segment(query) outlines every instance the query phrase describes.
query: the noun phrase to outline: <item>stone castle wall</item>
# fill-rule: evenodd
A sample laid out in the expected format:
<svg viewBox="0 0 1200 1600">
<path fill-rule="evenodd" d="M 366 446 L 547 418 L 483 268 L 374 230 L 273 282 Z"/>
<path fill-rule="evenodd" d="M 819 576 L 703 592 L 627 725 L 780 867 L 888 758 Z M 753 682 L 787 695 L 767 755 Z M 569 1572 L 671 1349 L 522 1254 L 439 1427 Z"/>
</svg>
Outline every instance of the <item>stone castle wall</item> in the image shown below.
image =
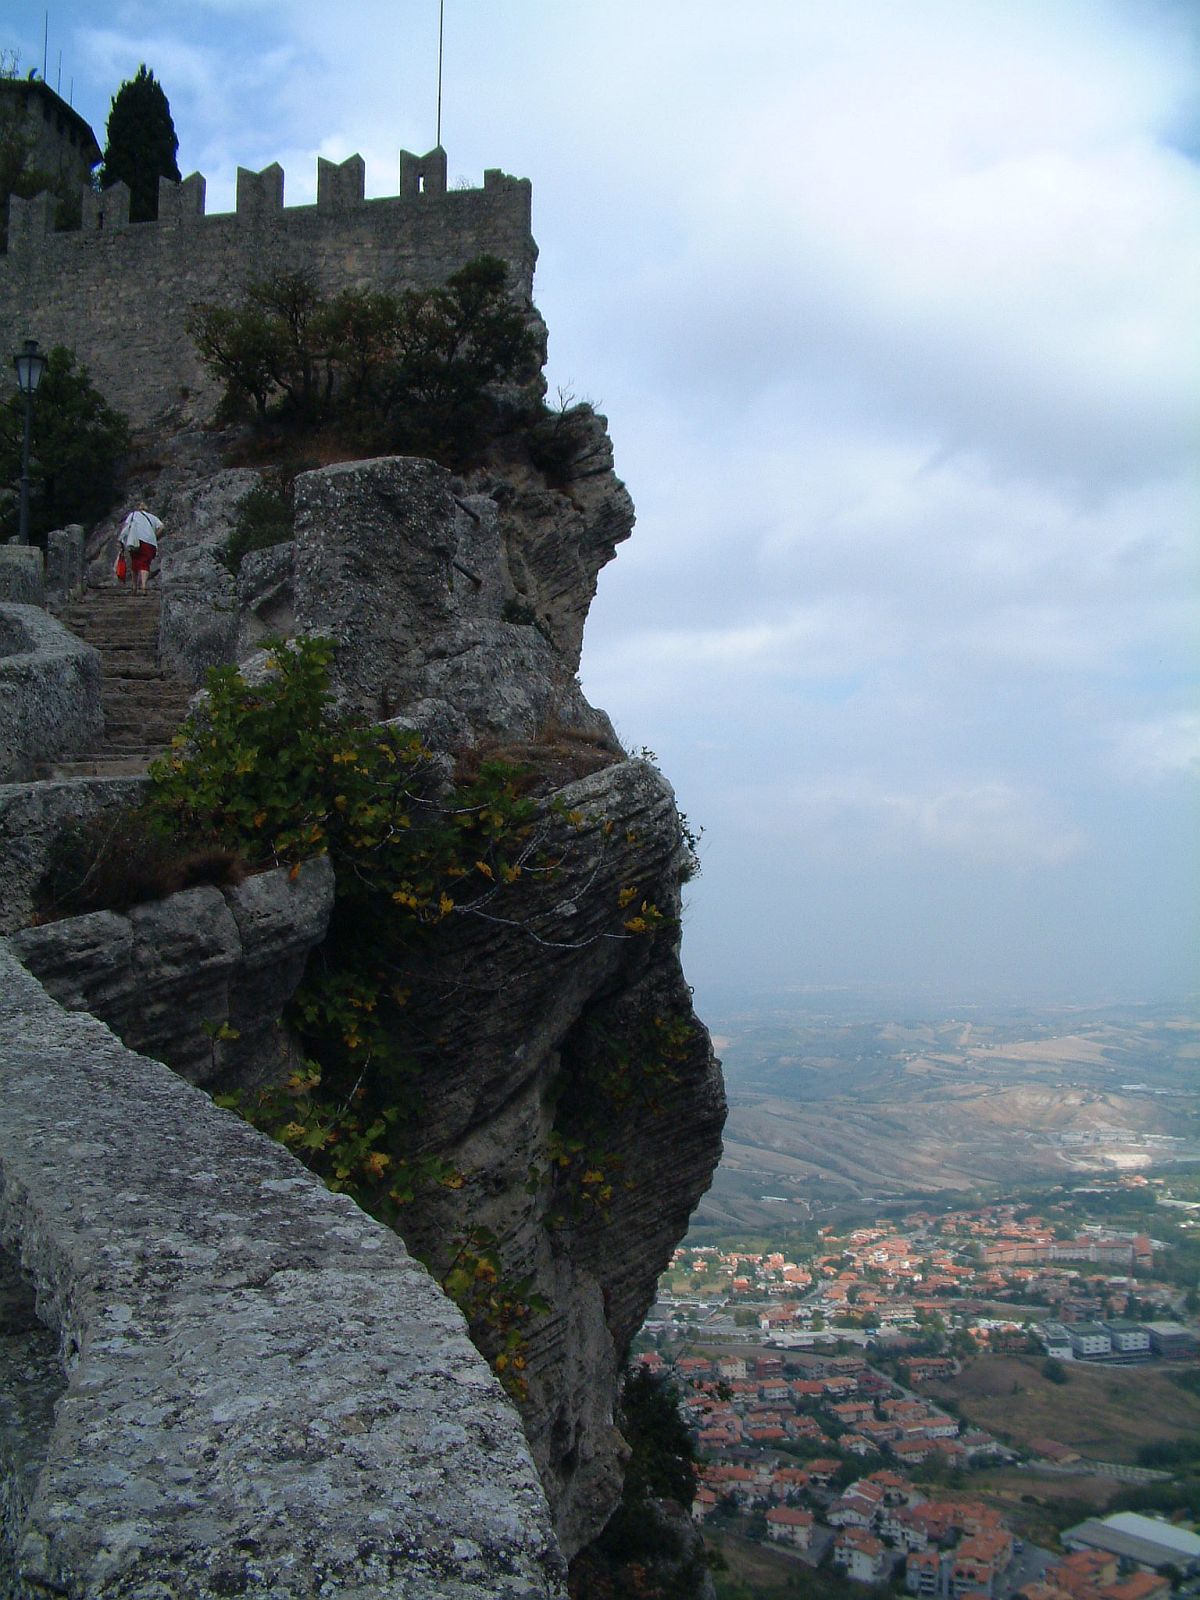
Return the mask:
<svg viewBox="0 0 1200 1600">
<path fill-rule="evenodd" d="M 327 294 L 351 288 L 398 289 L 437 283 L 482 252 L 508 262 L 517 298 L 530 302 L 536 249 L 531 232 L 531 185 L 493 169 L 485 172 L 483 188 L 446 189 L 444 150 L 419 157 L 401 153 L 399 196 L 364 199 L 365 164 L 357 155 L 340 164 L 319 160 L 317 204 L 283 207 L 284 172 L 277 164 L 256 173 L 239 168 L 235 212 L 206 215 L 204 178 L 196 173 L 177 184 L 161 179 L 159 219 L 130 225 L 128 189 L 122 183 L 100 194 L 85 190 L 82 229 L 54 232 L 55 201 L 49 194 L 11 202 L 7 253 L 0 256 L 0 351 L 35 337 L 45 349 L 64 344 L 85 364 L 104 396 L 140 426 L 173 407 L 203 417 L 215 403 L 218 391 L 199 361 L 185 326 L 189 308 L 200 303 L 235 304 L 248 284 L 275 271 L 311 271 Z"/>
</svg>

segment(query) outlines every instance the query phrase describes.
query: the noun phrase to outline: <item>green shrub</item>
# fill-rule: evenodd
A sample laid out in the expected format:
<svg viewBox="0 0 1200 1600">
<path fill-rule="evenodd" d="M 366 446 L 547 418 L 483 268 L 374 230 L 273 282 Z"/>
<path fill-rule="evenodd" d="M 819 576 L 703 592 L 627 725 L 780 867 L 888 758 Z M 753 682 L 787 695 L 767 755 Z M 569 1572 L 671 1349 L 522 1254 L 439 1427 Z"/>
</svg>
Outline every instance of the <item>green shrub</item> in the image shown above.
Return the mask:
<svg viewBox="0 0 1200 1600">
<path fill-rule="evenodd" d="M 290 1006 L 288 1020 L 308 1058 L 285 1082 L 251 1095 L 224 1096 L 222 1101 L 277 1138 L 329 1185 L 390 1225 L 422 1189 L 462 1187 L 463 1177 L 436 1157 L 417 1153 L 420 1111 L 413 1064 L 430 1046 L 420 1026 L 419 974 L 436 973 L 440 933 L 450 917 L 487 905 L 504 915 L 506 893 L 532 862 L 534 802 L 525 795 L 521 770 L 496 760 L 480 760 L 469 781 L 446 792 L 440 770 L 415 735 L 339 719 L 329 709 L 327 677 L 333 647 L 325 640 L 270 646 L 271 675 L 252 686 L 233 667 L 211 671 L 207 706 L 186 723 L 170 757 L 152 766 L 147 816 L 163 833 L 237 851 L 253 864 L 288 863 L 297 873 L 304 858 L 328 851 L 335 866 L 336 898 L 329 930 Z M 503 1240 L 478 1228 L 439 1243 L 431 1267 L 467 1314 L 471 1332 L 515 1398 L 523 1399 L 527 1326 L 548 1308 L 533 1292 L 529 1278 L 506 1271 Z"/>
<path fill-rule="evenodd" d="M 437 288 L 393 294 L 354 290 L 326 301 L 312 273 L 277 273 L 250 286 L 240 306 L 199 305 L 190 315 L 187 326 L 203 362 L 224 386 L 226 415 L 252 414 L 262 426 L 270 415 L 293 431 L 333 422 L 373 448 L 429 456 L 457 469 L 474 463 L 505 414 L 498 392 L 505 386 L 529 384 L 537 372 L 538 352 L 523 309 L 510 298 L 506 263 L 485 254 L 466 264 Z"/>
<path fill-rule="evenodd" d="M 236 575 L 246 554 L 286 542 L 293 537 L 293 514 L 283 494 L 265 484 L 261 484 L 250 490 L 239 504 L 232 532 L 223 552 L 223 559 L 230 572 Z"/>
</svg>

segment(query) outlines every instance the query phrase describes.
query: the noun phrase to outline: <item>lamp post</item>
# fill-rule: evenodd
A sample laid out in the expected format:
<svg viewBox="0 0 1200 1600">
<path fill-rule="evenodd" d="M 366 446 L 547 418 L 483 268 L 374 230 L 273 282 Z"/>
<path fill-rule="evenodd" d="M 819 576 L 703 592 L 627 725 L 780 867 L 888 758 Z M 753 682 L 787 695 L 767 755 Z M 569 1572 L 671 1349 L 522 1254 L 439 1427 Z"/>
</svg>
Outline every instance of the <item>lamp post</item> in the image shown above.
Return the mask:
<svg viewBox="0 0 1200 1600">
<path fill-rule="evenodd" d="M 30 339 L 25 341 L 23 350 L 12 357 L 17 374 L 18 387 L 24 398 L 24 421 L 19 516 L 18 543 L 25 545 L 29 544 L 29 464 L 33 397 L 47 368 L 47 357 L 40 350 L 36 340 Z"/>
</svg>

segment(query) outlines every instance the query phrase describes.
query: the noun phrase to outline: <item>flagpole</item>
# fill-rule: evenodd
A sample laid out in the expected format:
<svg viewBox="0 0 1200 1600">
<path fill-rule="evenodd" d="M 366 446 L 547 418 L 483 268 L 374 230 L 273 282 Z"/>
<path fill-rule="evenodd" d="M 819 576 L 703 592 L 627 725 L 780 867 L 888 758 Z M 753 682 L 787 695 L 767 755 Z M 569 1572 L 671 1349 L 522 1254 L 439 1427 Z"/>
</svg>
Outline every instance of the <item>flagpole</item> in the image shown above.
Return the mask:
<svg viewBox="0 0 1200 1600">
<path fill-rule="evenodd" d="M 441 148 L 442 90 L 444 24 L 444 0 L 439 0 L 439 31 L 436 136 L 435 148 Z"/>
</svg>

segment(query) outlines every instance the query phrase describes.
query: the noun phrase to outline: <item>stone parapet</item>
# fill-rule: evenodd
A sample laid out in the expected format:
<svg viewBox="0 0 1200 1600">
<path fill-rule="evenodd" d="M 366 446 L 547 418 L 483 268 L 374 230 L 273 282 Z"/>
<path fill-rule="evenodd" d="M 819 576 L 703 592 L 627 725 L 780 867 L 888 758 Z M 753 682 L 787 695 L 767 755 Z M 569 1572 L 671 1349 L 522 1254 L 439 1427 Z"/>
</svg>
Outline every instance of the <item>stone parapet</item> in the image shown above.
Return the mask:
<svg viewBox="0 0 1200 1600">
<path fill-rule="evenodd" d="M 73 600 L 81 595 L 85 586 L 85 531 L 83 525 L 76 523 L 60 529 L 50 531 L 47 537 L 45 577 L 45 603 L 52 611 L 61 612 Z"/>
<path fill-rule="evenodd" d="M 466 1335 L 463 1319 L 395 1235 L 325 1189 L 289 1155 L 158 1063 L 130 1052 L 94 1017 L 62 1011 L 0 941 L 0 1244 L 33 1284 L 40 1318 L 56 1332 L 65 1382 L 50 1424 L 44 1405 L 0 1407 L 0 1416 L 41 1417 L 42 1439 L 23 1441 L 26 1470 L 0 1575 L 15 1600 L 52 1593 L 94 1600 L 206 1599 L 229 1595 L 365 1597 L 388 1600 L 561 1600 L 563 1565 L 517 1416 Z"/>
<path fill-rule="evenodd" d="M 20 782 L 32 777 L 38 765 L 69 753 L 95 748 L 102 738 L 104 725 L 101 692 L 101 662 L 99 654 L 38 606 L 0 603 L 0 783 Z"/>
<path fill-rule="evenodd" d="M 171 409 L 207 417 L 220 393 L 200 361 L 187 328 L 188 312 L 197 304 L 236 305 L 249 284 L 277 272 L 308 272 L 326 295 L 361 287 L 394 290 L 438 284 L 479 254 L 489 253 L 506 261 L 517 300 L 530 305 L 537 249 L 531 234 L 530 182 L 490 170 L 481 188 L 447 189 L 445 151 L 434 150 L 421 158 L 402 152 L 399 195 L 366 199 L 362 157 L 319 162 L 317 204 L 284 207 L 284 171 L 275 163 L 258 172 L 238 169 L 235 213 L 205 214 L 205 179 L 194 173 L 180 184 L 160 182 L 158 221 L 129 224 L 127 191 L 121 183 L 100 194 L 85 190 L 81 229 L 57 233 L 54 227 L 55 206 L 50 196 L 11 199 L 7 254 L 0 254 L 0 347 L 13 348 L 20 338 L 36 337 L 45 349 L 61 345 L 72 349 L 106 399 L 140 427 Z"/>
<path fill-rule="evenodd" d="M 44 603 L 44 559 L 39 547 L 14 543 L 0 546 L 0 601 L 41 607 Z"/>
</svg>

